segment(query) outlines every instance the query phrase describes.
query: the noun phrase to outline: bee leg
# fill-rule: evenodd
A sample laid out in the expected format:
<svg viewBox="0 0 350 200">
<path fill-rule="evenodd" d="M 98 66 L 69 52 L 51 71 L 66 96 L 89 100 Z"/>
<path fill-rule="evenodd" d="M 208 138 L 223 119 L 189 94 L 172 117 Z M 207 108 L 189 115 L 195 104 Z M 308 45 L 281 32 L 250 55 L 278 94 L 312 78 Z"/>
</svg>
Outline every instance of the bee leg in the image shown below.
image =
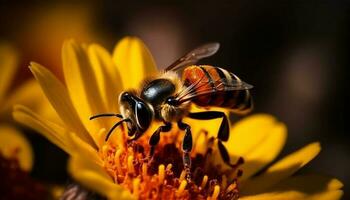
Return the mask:
<svg viewBox="0 0 350 200">
<path fill-rule="evenodd" d="M 222 120 L 218 133 L 217 137 L 218 139 L 218 148 L 222 157 L 223 161 L 228 165 L 232 167 L 236 166 L 232 164 L 231 165 L 229 153 L 223 144 L 222 141 L 228 141 L 229 137 L 229 123 L 227 117 L 224 112 L 214 111 L 207 111 L 205 112 L 189 113 L 188 117 L 192 118 L 193 119 L 204 120 L 208 120 L 213 119 L 222 118 Z"/>
<path fill-rule="evenodd" d="M 133 138 L 129 139 L 128 138 L 128 142 L 136 141 L 138 139 L 143 135 L 143 132 L 138 132 L 135 130 L 129 130 L 128 135 L 129 136 Z"/>
<path fill-rule="evenodd" d="M 152 160 L 155 150 L 156 145 L 159 143 L 160 139 L 160 133 L 162 132 L 166 132 L 170 131 L 172 126 L 171 123 L 165 122 L 164 121 L 165 125 L 158 127 L 158 128 L 151 136 L 149 140 L 149 144 L 151 147 L 149 157 L 150 159 L 148 160 Z"/>
<path fill-rule="evenodd" d="M 227 141 L 229 138 L 229 123 L 226 115 L 225 114 L 225 113 L 218 111 L 204 111 L 206 112 L 189 113 L 188 117 L 192 118 L 193 119 L 204 120 L 208 120 L 213 119 L 222 118 L 222 120 L 218 133 L 217 138 L 221 140 L 222 141 Z"/>
<path fill-rule="evenodd" d="M 183 154 L 183 162 L 187 180 L 190 181 L 191 177 L 190 175 L 191 163 L 191 159 L 190 155 L 192 148 L 193 143 L 192 138 L 191 128 L 188 124 L 181 122 L 183 121 L 178 121 L 178 126 L 181 130 L 185 130 L 185 134 L 183 140 L 182 146 Z"/>
</svg>

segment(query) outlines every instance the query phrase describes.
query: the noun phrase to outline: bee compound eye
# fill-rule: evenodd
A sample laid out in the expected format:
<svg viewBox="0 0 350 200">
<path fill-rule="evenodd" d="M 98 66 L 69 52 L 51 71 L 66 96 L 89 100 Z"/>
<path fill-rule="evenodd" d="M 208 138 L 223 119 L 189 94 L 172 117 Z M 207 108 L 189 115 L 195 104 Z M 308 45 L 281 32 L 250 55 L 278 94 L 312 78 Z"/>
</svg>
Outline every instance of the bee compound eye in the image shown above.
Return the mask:
<svg viewBox="0 0 350 200">
<path fill-rule="evenodd" d="M 145 103 L 141 102 L 137 102 L 135 106 L 135 113 L 138 126 L 142 129 L 147 129 L 149 126 L 152 120 L 152 112 Z"/>
</svg>

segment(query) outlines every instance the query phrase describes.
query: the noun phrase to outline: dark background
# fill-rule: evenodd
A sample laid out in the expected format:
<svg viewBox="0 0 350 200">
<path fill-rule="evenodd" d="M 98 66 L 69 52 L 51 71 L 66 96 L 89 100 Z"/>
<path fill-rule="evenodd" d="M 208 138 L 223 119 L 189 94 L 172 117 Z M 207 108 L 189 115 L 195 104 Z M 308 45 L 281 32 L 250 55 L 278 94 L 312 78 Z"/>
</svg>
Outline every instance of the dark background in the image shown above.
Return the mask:
<svg viewBox="0 0 350 200">
<path fill-rule="evenodd" d="M 64 37 L 77 37 L 80 42 L 100 42 L 111 51 L 117 40 L 126 35 L 133 35 L 141 37 L 151 50 L 159 67 L 165 67 L 185 52 L 198 45 L 210 41 L 217 41 L 221 43 L 221 48 L 217 55 L 201 62 L 226 68 L 238 75 L 247 82 L 255 86 L 253 92 L 256 107 L 255 113 L 263 112 L 273 114 L 288 125 L 288 140 L 282 156 L 314 141 L 321 141 L 323 152 L 301 172 L 313 171 L 337 177 L 345 184 L 345 198 L 349 197 L 347 193 L 350 183 L 350 177 L 347 171 L 350 161 L 348 156 L 350 152 L 348 130 L 345 126 L 345 94 L 349 91 L 345 79 L 347 72 L 346 68 L 349 55 L 348 46 L 349 22 L 349 1 L 246 1 L 242 0 L 226 1 L 170 1 L 166 2 L 153 0 L 142 3 L 135 0 L 128 1 L 106 1 L 102 3 L 46 3 L 38 1 L 28 3 L 24 2 L 1 1 L 0 12 L 0 39 L 12 42 L 21 50 L 23 69 L 27 69 L 28 61 L 34 60 L 54 69 L 60 65 L 60 45 Z M 65 154 L 36 134 L 28 133 L 35 149 L 36 163 L 33 173 L 33 177 L 50 182 L 65 183 L 67 179 L 64 164 Z M 51 11 L 62 7 L 64 19 L 61 26 L 52 29 L 48 24 L 56 27 L 54 23 L 47 23 L 38 31 L 37 21 L 44 21 Z M 71 26 L 64 26 L 69 20 L 72 13 L 86 17 L 86 30 L 74 32 Z M 29 71 L 23 70 L 18 75 L 18 82 L 29 75 Z M 45 41 L 50 41 L 56 45 L 48 54 Z"/>
</svg>

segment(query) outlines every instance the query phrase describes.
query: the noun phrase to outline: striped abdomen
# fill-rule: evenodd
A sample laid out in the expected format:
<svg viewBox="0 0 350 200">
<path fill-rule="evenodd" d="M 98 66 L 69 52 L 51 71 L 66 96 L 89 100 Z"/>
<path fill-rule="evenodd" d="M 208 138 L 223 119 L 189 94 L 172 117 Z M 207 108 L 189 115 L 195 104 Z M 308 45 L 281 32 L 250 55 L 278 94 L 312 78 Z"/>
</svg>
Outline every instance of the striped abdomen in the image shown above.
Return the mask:
<svg viewBox="0 0 350 200">
<path fill-rule="evenodd" d="M 214 106 L 228 108 L 237 113 L 244 114 L 250 111 L 253 107 L 252 98 L 248 89 L 239 89 L 244 83 L 234 74 L 224 69 L 207 65 L 202 65 L 200 66 L 190 66 L 186 68 L 183 73 L 183 79 L 185 86 L 189 87 L 193 87 L 193 94 L 195 98 L 191 100 L 196 104 L 203 107 L 210 106 Z M 196 84 L 196 88 L 192 86 Z"/>
</svg>

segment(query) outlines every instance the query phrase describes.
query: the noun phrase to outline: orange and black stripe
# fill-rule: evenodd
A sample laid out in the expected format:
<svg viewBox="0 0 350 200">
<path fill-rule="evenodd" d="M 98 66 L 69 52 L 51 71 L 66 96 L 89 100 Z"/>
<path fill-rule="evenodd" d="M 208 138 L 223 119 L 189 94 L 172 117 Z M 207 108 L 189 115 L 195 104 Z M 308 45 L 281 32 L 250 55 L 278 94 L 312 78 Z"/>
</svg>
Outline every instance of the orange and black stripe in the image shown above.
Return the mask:
<svg viewBox="0 0 350 200">
<path fill-rule="evenodd" d="M 196 87 L 194 93 L 199 93 L 202 91 L 213 91 L 210 93 L 205 95 L 201 95 L 192 100 L 197 105 L 206 107 L 209 106 L 214 106 L 227 108 L 232 109 L 233 112 L 245 114 L 251 110 L 253 105 L 251 96 L 249 90 L 230 90 L 228 87 L 234 83 L 241 82 L 241 80 L 235 74 L 231 73 L 224 69 L 207 65 L 203 65 L 201 66 L 192 66 L 188 67 L 184 70 L 183 77 L 184 82 L 186 86 L 189 86 L 196 83 L 200 78 L 202 83 Z"/>
</svg>

